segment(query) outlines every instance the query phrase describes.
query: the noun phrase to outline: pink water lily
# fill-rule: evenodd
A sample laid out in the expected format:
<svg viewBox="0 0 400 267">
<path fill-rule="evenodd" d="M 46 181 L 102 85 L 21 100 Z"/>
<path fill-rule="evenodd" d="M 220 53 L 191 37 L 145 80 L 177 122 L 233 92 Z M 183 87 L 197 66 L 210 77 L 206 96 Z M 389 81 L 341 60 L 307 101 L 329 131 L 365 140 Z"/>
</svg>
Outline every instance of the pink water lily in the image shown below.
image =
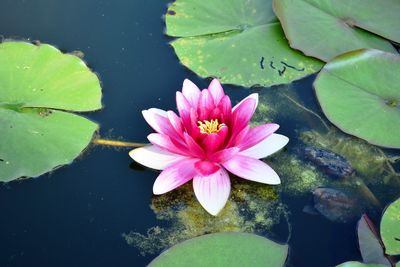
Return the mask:
<svg viewBox="0 0 400 267">
<path fill-rule="evenodd" d="M 158 133 L 153 133 L 148 136 L 151 145 L 132 150 L 129 154 L 137 162 L 148 167 L 162 171 L 155 181 L 152 192 L 157 195 L 166 193 L 180 186 L 193 179 L 193 186 L 196 197 L 202 206 L 212 215 L 217 215 L 225 205 L 230 194 L 231 186 L 228 171 L 242 178 L 249 180 L 267 184 L 280 184 L 280 179 L 276 172 L 264 162 L 258 159 L 266 157 L 283 148 L 290 140 L 285 136 L 273 133 L 280 127 L 276 124 L 270 123 L 250 128 L 249 122 L 255 111 L 258 103 L 258 94 L 252 94 L 232 108 L 230 98 L 225 94 L 221 85 L 217 79 L 213 80 L 207 89 L 201 90 L 193 83 L 186 79 L 183 84 L 182 92 L 176 92 L 176 99 L 179 116 L 172 111 L 166 111 L 154 108 L 142 111 L 145 121 Z"/>
</svg>

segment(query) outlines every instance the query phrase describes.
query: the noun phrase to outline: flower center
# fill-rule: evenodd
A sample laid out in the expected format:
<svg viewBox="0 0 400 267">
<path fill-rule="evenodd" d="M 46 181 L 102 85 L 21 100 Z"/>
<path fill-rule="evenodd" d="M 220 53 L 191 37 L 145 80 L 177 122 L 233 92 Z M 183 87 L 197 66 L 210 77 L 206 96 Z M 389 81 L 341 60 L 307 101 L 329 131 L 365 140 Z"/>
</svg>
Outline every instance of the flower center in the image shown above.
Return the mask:
<svg viewBox="0 0 400 267">
<path fill-rule="evenodd" d="M 224 123 L 219 123 L 217 118 L 216 120 L 212 120 L 208 121 L 209 120 L 198 121 L 198 126 L 200 130 L 201 133 L 210 134 L 214 133 L 218 133 L 222 128 L 226 126 Z"/>
</svg>

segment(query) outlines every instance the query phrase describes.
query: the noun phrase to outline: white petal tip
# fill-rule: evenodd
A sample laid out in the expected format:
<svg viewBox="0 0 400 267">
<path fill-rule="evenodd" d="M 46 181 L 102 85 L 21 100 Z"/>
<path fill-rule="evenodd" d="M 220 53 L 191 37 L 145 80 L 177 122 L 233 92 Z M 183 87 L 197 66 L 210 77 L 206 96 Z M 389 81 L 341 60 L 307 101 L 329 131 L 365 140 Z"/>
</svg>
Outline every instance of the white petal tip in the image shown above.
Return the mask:
<svg viewBox="0 0 400 267">
<path fill-rule="evenodd" d="M 129 152 L 129 156 L 134 160 L 135 160 L 135 154 L 137 149 L 134 149 Z"/>
<path fill-rule="evenodd" d="M 161 195 L 165 193 L 166 192 L 159 191 L 161 190 L 155 189 L 153 186 L 153 194 L 156 195 Z"/>
<path fill-rule="evenodd" d="M 207 210 L 206 208 L 206 210 L 210 215 L 214 216 L 218 216 L 218 215 L 222 209 L 218 210 L 213 211 L 215 210 Z"/>
<path fill-rule="evenodd" d="M 197 86 L 197 85 L 194 84 L 191 80 L 187 79 L 185 79 L 183 83 L 182 89 L 183 88 L 192 89 L 199 90 Z"/>
<path fill-rule="evenodd" d="M 279 177 L 275 178 L 273 179 L 275 180 L 271 180 L 268 184 L 273 185 L 280 185 L 281 183 L 281 181 Z"/>
<path fill-rule="evenodd" d="M 227 201 L 222 205 L 210 205 L 208 206 L 207 204 L 200 202 L 200 203 L 205 210 L 211 215 L 214 216 L 218 216 L 218 214 L 222 211 L 225 206 Z"/>
<path fill-rule="evenodd" d="M 159 183 L 157 181 L 159 180 L 156 180 L 153 185 L 153 194 L 156 195 L 161 195 L 166 193 L 170 191 L 172 190 L 165 190 L 165 186 L 163 186 Z"/>
<path fill-rule="evenodd" d="M 259 95 L 258 93 L 254 93 L 248 96 L 255 99 L 258 99 Z"/>
</svg>

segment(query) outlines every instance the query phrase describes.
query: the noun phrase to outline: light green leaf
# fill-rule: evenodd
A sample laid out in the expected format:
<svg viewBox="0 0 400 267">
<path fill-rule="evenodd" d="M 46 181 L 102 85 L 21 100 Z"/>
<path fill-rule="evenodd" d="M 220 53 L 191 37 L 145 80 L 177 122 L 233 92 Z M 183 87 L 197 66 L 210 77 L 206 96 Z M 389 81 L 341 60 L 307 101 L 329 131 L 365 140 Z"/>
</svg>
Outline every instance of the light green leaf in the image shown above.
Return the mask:
<svg viewBox="0 0 400 267">
<path fill-rule="evenodd" d="M 206 235 L 188 240 L 174 246 L 161 254 L 149 264 L 150 267 L 184 267 L 188 266 L 197 267 L 220 266 L 241 267 L 245 266 L 260 267 L 282 267 L 286 261 L 288 249 L 288 245 L 281 245 L 262 237 L 253 234 L 239 233 L 218 233 Z"/>
<path fill-rule="evenodd" d="M 391 255 L 396 255 L 400 254 L 400 198 L 394 202 L 387 207 L 382 218 L 380 227 L 381 231 L 381 236 L 385 246 L 386 250 L 386 254 Z"/>
<path fill-rule="evenodd" d="M 363 48 L 373 48 L 392 52 L 396 51 L 390 43 L 379 36 L 380 35 L 384 37 L 395 41 L 400 42 L 400 32 L 398 28 L 399 23 L 400 5 L 400 1 L 396 0 L 355 0 L 343 1 L 321 0 L 274 0 L 273 4 L 274 10 L 282 24 L 286 36 L 289 40 L 291 47 L 298 49 L 305 54 L 318 58 L 325 61 L 329 61 L 335 57 L 343 53 Z M 370 32 L 379 34 L 375 35 Z"/>
<path fill-rule="evenodd" d="M 386 265 L 378 264 L 367 264 L 359 262 L 353 261 L 349 261 L 351 262 L 346 262 L 341 264 L 335 267 L 386 267 Z"/>
<path fill-rule="evenodd" d="M 218 77 L 221 82 L 247 86 L 261 85 L 266 86 L 288 83 L 318 71 L 323 66 L 320 61 L 306 57 L 297 51 L 291 49 L 286 40 L 280 25 L 272 11 L 271 0 L 221 0 L 217 1 L 209 0 L 177 0 L 169 6 L 166 16 L 167 35 L 180 38 L 171 43 L 176 53 L 183 64 L 202 77 Z"/>
<path fill-rule="evenodd" d="M 6 182 L 22 177 L 35 177 L 47 172 L 61 165 L 69 163 L 80 154 L 85 147 L 89 144 L 98 125 L 84 118 L 69 112 L 93 111 L 101 108 L 101 90 L 100 83 L 96 75 L 92 73 L 82 60 L 75 56 L 63 54 L 53 46 L 43 44 L 38 46 L 29 43 L 9 41 L 0 44 L 0 174 L 0 181 Z"/>
<path fill-rule="evenodd" d="M 361 138 L 373 144 L 385 147 L 400 148 L 400 134 L 395 134 L 400 132 L 400 90 L 397 89 L 400 82 L 400 56 L 376 50 L 358 50 L 360 51 L 351 52 L 338 57 L 324 67 L 318 76 L 314 84 L 317 96 L 323 111 L 330 121 L 345 132 Z"/>
</svg>

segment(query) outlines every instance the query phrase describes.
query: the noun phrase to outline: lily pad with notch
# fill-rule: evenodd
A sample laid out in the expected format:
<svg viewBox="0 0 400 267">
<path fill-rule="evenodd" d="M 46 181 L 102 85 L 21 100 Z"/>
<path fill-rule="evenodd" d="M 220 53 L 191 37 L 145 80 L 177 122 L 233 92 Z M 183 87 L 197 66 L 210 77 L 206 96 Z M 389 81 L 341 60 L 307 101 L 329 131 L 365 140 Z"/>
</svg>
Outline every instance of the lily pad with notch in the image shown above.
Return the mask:
<svg viewBox="0 0 400 267">
<path fill-rule="evenodd" d="M 98 128 L 98 124 L 71 112 L 84 112 L 97 110 L 101 108 L 101 86 L 98 78 L 86 65 L 81 59 L 75 56 L 62 53 L 54 47 L 46 44 L 36 45 L 24 42 L 7 41 L 0 44 L 0 177 L 0 181 L 7 182 L 23 177 L 36 177 L 62 165 L 72 162 L 90 143 L 94 133 Z"/>
<path fill-rule="evenodd" d="M 372 49 L 363 49 L 344 54 L 325 65 L 314 82 L 314 86 L 316 94 L 323 111 L 329 120 L 338 127 L 345 132 L 363 139 L 375 145 L 391 148 L 400 148 L 400 127 L 400 90 L 397 89 L 400 82 L 400 56 L 395 54 Z"/>
<path fill-rule="evenodd" d="M 188 240 L 176 245 L 162 253 L 149 264 L 150 267 L 156 267 L 161 266 L 165 267 L 196 266 L 228 266 L 232 267 L 251 266 L 256 267 L 261 266 L 280 267 L 284 266 L 287 257 L 288 249 L 288 245 L 281 245 L 257 235 L 244 233 L 232 233 L 223 233 L 209 234 Z"/>
<path fill-rule="evenodd" d="M 385 38 L 392 40 L 396 42 L 400 42 L 400 32 L 398 29 L 400 9 L 400 1 L 396 0 L 362 0 L 342 1 L 320 0 L 273 0 L 273 8 L 281 23 L 286 36 L 289 40 L 290 46 L 301 51 L 305 54 L 325 61 L 329 61 L 335 57 L 343 53 L 363 48 L 373 48 L 396 53 L 395 48 Z"/>
<path fill-rule="evenodd" d="M 222 83 L 234 84 L 248 87 L 257 85 L 266 86 L 288 83 L 319 71 L 322 66 L 322 62 L 305 56 L 301 53 L 290 48 L 279 22 L 272 11 L 272 0 L 222 0 L 218 1 L 208 0 L 177 0 L 169 6 L 166 16 L 166 35 L 179 38 L 171 43 L 181 63 L 202 77 L 218 77 Z"/>
</svg>

